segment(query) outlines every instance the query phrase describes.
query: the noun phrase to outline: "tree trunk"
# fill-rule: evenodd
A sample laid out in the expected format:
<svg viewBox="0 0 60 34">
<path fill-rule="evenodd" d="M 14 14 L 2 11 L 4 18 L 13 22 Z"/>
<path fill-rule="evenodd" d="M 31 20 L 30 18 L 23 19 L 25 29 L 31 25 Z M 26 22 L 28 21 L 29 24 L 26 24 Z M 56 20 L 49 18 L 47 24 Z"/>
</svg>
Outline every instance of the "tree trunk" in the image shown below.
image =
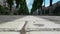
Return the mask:
<svg viewBox="0 0 60 34">
<path fill-rule="evenodd" d="M 19 4 L 17 4 L 16 7 L 17 9 L 19 6 Z"/>
<path fill-rule="evenodd" d="M 12 5 L 10 5 L 10 15 L 13 15 L 12 9 Z"/>
<path fill-rule="evenodd" d="M 49 11 L 49 15 L 52 15 L 52 1 L 54 0 L 50 0 L 50 6 Z"/>
<path fill-rule="evenodd" d="M 52 6 L 52 0 L 50 0 L 50 6 Z"/>
</svg>

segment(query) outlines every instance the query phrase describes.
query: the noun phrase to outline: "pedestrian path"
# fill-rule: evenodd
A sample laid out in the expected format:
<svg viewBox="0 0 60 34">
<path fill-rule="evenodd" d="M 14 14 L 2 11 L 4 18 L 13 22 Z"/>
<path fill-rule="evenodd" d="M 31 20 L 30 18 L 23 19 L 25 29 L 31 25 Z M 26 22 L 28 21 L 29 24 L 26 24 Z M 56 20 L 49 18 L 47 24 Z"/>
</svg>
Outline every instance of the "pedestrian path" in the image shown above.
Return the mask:
<svg viewBox="0 0 60 34">
<path fill-rule="evenodd" d="M 26 16 L 24 18 L 19 18 L 19 19 L 10 22 L 6 22 L 6 23 L 0 24 L 0 33 L 4 34 L 2 32 L 6 33 L 6 32 L 8 33 L 8 32 L 19 32 L 20 30 L 22 30 L 23 27 L 25 28 L 26 34 L 49 34 L 50 33 L 50 34 L 60 34 L 60 25 L 59 24 L 55 24 L 55 23 L 46 19 L 43 19 L 43 18 L 39 18 L 35 16 Z M 3 31 L 1 32 L 1 31 Z M 12 33 L 11 34 L 12 34 Z M 21 33 L 20 34 L 21 34 Z"/>
</svg>

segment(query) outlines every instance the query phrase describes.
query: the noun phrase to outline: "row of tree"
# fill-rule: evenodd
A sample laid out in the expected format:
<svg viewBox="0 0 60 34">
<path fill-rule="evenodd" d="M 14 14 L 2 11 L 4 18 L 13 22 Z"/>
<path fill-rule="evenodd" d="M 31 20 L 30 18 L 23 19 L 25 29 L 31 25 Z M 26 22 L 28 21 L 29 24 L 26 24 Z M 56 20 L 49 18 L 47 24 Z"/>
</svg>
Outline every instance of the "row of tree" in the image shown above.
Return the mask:
<svg viewBox="0 0 60 34">
<path fill-rule="evenodd" d="M 9 12 L 11 14 L 16 14 L 16 13 L 13 13 L 12 10 L 12 6 L 14 5 L 14 1 L 16 1 L 16 9 L 19 9 L 17 10 L 17 14 L 21 15 L 21 14 L 26 15 L 30 14 L 29 13 L 29 11 L 27 5 L 26 0 L 6 0 L 7 4 L 8 2 Z M 31 13 L 32 15 L 34 11 L 40 8 L 41 8 L 41 11 L 43 9 L 40 7 L 42 7 L 43 0 L 34 0 L 34 2 L 32 6 Z M 40 10 L 39 12 L 40 15 Z"/>
<path fill-rule="evenodd" d="M 42 7 L 43 1 L 45 4 L 45 0 L 34 0 L 34 2 L 32 6 L 31 13 L 32 15 L 34 11 L 38 10 L 38 14 L 40 15 L 42 11 Z M 53 0 L 50 0 L 50 6 L 52 6 L 52 4 Z"/>
<path fill-rule="evenodd" d="M 17 9 L 19 16 L 20 14 L 27 15 L 29 14 L 28 6 L 27 8 L 26 0 L 15 0 L 16 2 L 16 9 L 20 8 L 19 9 L 18 11 Z M 10 10 L 10 13 L 13 14 L 11 10 L 12 10 L 12 5 L 14 4 L 14 0 L 7 0 L 8 5 Z M 19 6 L 20 6 L 20 7 L 19 8 Z"/>
<path fill-rule="evenodd" d="M 29 15 L 29 11 L 27 5 L 26 0 L 6 0 L 6 1 L 8 4 L 9 10 L 9 14 L 13 14 L 24 15 Z M 39 16 L 41 12 L 40 11 L 42 11 L 42 6 L 43 2 L 46 2 L 43 0 L 34 0 L 31 11 L 30 15 L 31 13 L 32 15 L 34 11 L 38 10 Z M 16 13 L 13 13 L 12 10 L 12 6 L 14 5 L 14 1 L 16 1 L 16 9 L 18 9 Z M 54 0 L 50 0 L 50 6 L 52 6 L 52 1 Z M 40 9 L 41 10 L 39 10 L 39 9 Z"/>
</svg>

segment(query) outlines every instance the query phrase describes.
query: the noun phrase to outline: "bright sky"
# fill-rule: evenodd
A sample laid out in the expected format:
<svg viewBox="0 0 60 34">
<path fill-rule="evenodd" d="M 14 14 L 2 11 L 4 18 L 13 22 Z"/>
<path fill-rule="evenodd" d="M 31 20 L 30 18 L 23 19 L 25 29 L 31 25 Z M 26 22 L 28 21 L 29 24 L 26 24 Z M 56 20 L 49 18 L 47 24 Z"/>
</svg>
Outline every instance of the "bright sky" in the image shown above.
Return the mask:
<svg viewBox="0 0 60 34">
<path fill-rule="evenodd" d="M 31 10 L 32 6 L 34 0 L 26 0 L 29 10 L 30 8 Z M 45 0 L 45 5 L 46 7 L 49 6 L 49 0 Z M 60 0 L 53 0 L 53 4 L 59 1 L 60 1 Z M 43 5 L 44 5 L 44 4 L 43 3 Z"/>
</svg>

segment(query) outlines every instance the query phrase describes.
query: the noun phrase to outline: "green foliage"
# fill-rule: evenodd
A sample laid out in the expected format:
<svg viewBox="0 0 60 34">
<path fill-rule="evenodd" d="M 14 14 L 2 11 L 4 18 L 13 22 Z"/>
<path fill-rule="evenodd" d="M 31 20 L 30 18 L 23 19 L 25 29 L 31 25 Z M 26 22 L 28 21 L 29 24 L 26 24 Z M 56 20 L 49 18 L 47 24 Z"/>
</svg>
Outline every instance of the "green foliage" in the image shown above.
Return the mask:
<svg viewBox="0 0 60 34">
<path fill-rule="evenodd" d="M 54 15 L 60 15 L 60 6 L 57 6 L 54 10 L 54 12 L 53 10 Z"/>
<path fill-rule="evenodd" d="M 23 0 L 15 0 L 16 2 L 16 8 L 18 8 L 20 4 L 22 1 Z"/>
<path fill-rule="evenodd" d="M 27 8 L 26 0 L 15 0 L 17 5 L 16 7 L 17 11 L 15 13 L 15 10 L 13 14 L 16 15 L 18 13 L 20 15 L 28 15 L 29 13 L 28 6 Z M 12 5 L 14 4 L 14 0 L 6 0 L 7 4 L 8 2 L 8 7 L 9 8 L 0 6 L 0 14 L 3 15 L 8 15 L 12 13 L 11 9 L 12 11 Z M 20 7 L 19 8 L 19 6 L 20 6 Z"/>
<path fill-rule="evenodd" d="M 28 15 L 29 13 L 28 8 L 26 2 L 26 0 L 24 0 L 20 2 L 20 7 L 18 11 L 19 16 L 20 14 L 23 15 Z"/>
<path fill-rule="evenodd" d="M 11 12 L 12 8 L 13 3 L 14 5 L 14 0 L 6 0 L 6 1 L 8 4 Z"/>
<path fill-rule="evenodd" d="M 7 0 L 7 2 L 9 5 L 13 5 L 14 1 L 15 0 Z"/>
<path fill-rule="evenodd" d="M 34 2 L 32 6 L 31 13 L 31 14 L 38 9 L 42 7 L 43 0 L 34 0 Z"/>
<path fill-rule="evenodd" d="M 3 8 L 4 15 L 9 15 L 10 13 L 8 8 L 6 7 Z"/>
<path fill-rule="evenodd" d="M 20 16 L 23 12 L 23 9 L 21 5 L 18 11 L 18 13 Z"/>
<path fill-rule="evenodd" d="M 6 7 L 4 7 L 0 5 L 0 15 L 9 15 L 10 13 L 9 14 L 9 9 Z"/>
<path fill-rule="evenodd" d="M 0 4 L 0 13 L 1 15 L 2 11 L 3 8 Z"/>
<path fill-rule="evenodd" d="M 26 2 L 26 0 L 23 1 L 23 6 L 22 6 L 25 13 L 27 16 L 29 13 L 29 12 Z"/>
</svg>

